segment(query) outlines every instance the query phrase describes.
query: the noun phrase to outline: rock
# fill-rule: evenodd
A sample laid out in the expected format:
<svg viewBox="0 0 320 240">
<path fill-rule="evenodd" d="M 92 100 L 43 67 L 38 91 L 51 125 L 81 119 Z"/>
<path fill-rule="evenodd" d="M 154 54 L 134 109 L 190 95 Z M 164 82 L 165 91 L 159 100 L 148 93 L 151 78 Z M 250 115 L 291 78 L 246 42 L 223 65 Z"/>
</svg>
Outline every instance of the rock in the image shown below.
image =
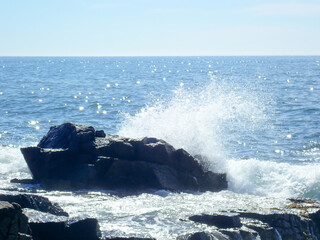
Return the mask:
<svg viewBox="0 0 320 240">
<path fill-rule="evenodd" d="M 222 234 L 226 237 L 225 239 L 253 240 L 258 238 L 262 240 L 279 240 L 286 239 L 291 240 L 320 239 L 320 210 L 314 211 L 313 209 L 311 213 L 299 215 L 300 214 L 286 213 L 281 211 L 274 213 L 267 213 L 263 214 L 254 212 L 224 213 L 220 213 L 209 215 L 207 214 L 191 216 L 189 219 L 198 223 L 206 224 L 210 226 L 214 226 L 218 228 L 218 232 Z M 211 239 L 213 232 L 199 232 L 196 239 Z M 193 234 L 188 234 L 177 239 L 192 239 Z"/>
<path fill-rule="evenodd" d="M 107 171 L 101 179 L 99 186 L 102 186 L 109 189 L 135 189 L 140 190 L 148 188 L 156 188 L 156 189 L 161 187 L 160 183 L 159 183 L 151 165 L 145 162 L 141 161 L 129 161 L 125 160 L 115 159 L 110 166 Z"/>
<path fill-rule="evenodd" d="M 0 194 L 0 201 L 6 201 L 11 203 L 15 203 L 19 204 L 22 208 L 29 208 L 44 212 L 45 212 L 60 216 L 68 216 L 68 212 L 67 214 L 59 205 L 54 203 L 54 204 L 50 202 L 48 198 L 35 195 L 22 194 L 16 195 L 8 195 Z"/>
<path fill-rule="evenodd" d="M 226 189 L 227 189 L 228 185 L 226 178 L 226 174 L 224 173 L 215 173 L 208 171 L 209 172 L 205 172 L 200 178 L 199 176 L 199 183 L 200 191 L 215 191 L 213 192 L 220 191 Z"/>
<path fill-rule="evenodd" d="M 95 133 L 95 137 L 101 137 L 102 138 L 106 137 L 106 135 L 104 131 L 102 130 L 96 130 Z"/>
<path fill-rule="evenodd" d="M 27 184 L 37 184 L 37 181 L 33 179 L 19 179 L 15 178 L 10 181 L 12 183 Z"/>
<path fill-rule="evenodd" d="M 249 230 L 249 231 L 244 230 L 240 229 L 219 229 L 219 231 L 223 234 L 229 238 L 227 239 L 238 240 L 256 240 L 258 236 L 259 235 L 255 232 Z"/>
<path fill-rule="evenodd" d="M 217 231 L 213 231 L 211 232 L 200 232 L 190 233 L 185 235 L 179 236 L 178 235 L 177 240 L 227 240 L 231 239 L 227 236 Z"/>
<path fill-rule="evenodd" d="M 93 140 L 95 136 L 95 132 L 94 127 L 77 124 L 70 123 L 66 123 L 61 125 L 51 127 L 49 131 L 46 136 L 44 136 L 38 145 L 38 147 L 43 148 L 55 148 L 69 149 L 74 151 L 78 151 L 79 143 L 87 142 Z"/>
<path fill-rule="evenodd" d="M 309 214 L 309 217 L 314 223 L 315 224 L 319 234 L 320 236 L 320 210 L 317 211 L 313 213 Z"/>
<path fill-rule="evenodd" d="M 110 238 L 105 238 L 105 240 L 155 240 L 157 239 L 151 238 L 147 238 L 131 237 L 114 237 Z"/>
<path fill-rule="evenodd" d="M 24 239 L 27 240 L 32 240 L 31 236 L 28 234 L 30 234 L 30 230 L 28 224 L 28 219 L 22 212 L 21 208 L 18 204 L 1 201 L 0 202 L 0 239 L 3 240 L 20 240 Z"/>
<path fill-rule="evenodd" d="M 52 127 L 36 147 L 25 147 L 20 149 L 32 174 L 34 180 L 41 184 L 41 186 L 50 189 L 86 189 L 95 188 L 136 190 L 151 189 L 164 189 L 174 191 L 219 191 L 227 188 L 226 175 L 203 170 L 202 166 L 188 153 L 182 149 L 176 149 L 171 145 L 162 140 L 155 138 L 132 139 L 113 135 L 107 135 L 102 131 L 97 131 L 92 127 L 70 123 L 66 123 L 61 125 Z"/>
<path fill-rule="evenodd" d="M 72 173 L 72 169 L 75 164 L 75 156 L 67 149 L 45 149 L 38 147 L 29 147 L 25 148 L 21 148 L 21 151 L 32 174 L 34 180 L 39 181 L 43 179 L 68 179 L 69 175 Z"/>
<path fill-rule="evenodd" d="M 256 213 L 244 212 L 240 213 L 240 217 L 244 218 L 248 218 L 258 220 L 267 225 L 265 226 L 250 223 L 245 225 L 249 228 L 253 229 L 258 232 L 260 236 L 267 236 L 263 239 L 271 239 L 270 236 L 281 236 L 277 239 L 304 239 L 307 237 L 314 239 L 320 238 L 320 235 L 318 223 L 312 219 L 289 213 L 282 213 L 262 214 Z"/>
<path fill-rule="evenodd" d="M 202 223 L 212 226 L 215 226 L 219 228 L 240 228 L 242 225 L 240 221 L 239 214 L 218 214 L 210 215 L 204 214 L 202 215 L 196 215 L 189 217 L 189 219 L 195 222 Z"/>
<path fill-rule="evenodd" d="M 31 222 L 30 227 L 32 231 L 32 236 L 34 240 L 66 240 L 64 239 L 73 240 L 100 240 L 101 234 L 97 220 L 92 218 L 88 218 L 74 222 L 68 222 L 64 221 L 60 222 Z"/>
</svg>

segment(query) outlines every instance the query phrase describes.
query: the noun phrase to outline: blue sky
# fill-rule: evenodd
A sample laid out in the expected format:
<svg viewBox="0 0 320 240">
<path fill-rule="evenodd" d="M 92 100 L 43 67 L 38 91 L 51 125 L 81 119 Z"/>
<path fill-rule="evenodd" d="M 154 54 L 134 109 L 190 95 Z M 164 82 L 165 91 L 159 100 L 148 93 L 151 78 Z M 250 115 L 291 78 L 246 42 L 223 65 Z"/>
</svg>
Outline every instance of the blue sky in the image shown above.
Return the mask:
<svg viewBox="0 0 320 240">
<path fill-rule="evenodd" d="M 320 1 L 310 0 L 299 1 L 231 0 L 222 1 L 210 0 L 75 0 L 0 0 L 0 56 L 151 56 L 218 55 L 320 55 Z"/>
</svg>

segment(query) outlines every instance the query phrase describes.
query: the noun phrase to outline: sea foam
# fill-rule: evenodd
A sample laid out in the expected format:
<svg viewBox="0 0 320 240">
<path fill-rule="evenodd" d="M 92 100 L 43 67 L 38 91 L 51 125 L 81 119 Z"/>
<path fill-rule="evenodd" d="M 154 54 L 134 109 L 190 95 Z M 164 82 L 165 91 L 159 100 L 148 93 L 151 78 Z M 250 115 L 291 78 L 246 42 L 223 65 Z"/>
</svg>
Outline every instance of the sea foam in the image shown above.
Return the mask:
<svg viewBox="0 0 320 240">
<path fill-rule="evenodd" d="M 269 120 L 267 110 L 271 100 L 260 92 L 252 91 L 250 87 L 239 87 L 234 84 L 226 84 L 223 80 L 213 79 L 208 85 L 195 89 L 180 88 L 174 91 L 174 96 L 168 101 L 158 101 L 151 105 L 144 107 L 134 115 L 127 115 L 117 134 L 132 137 L 140 137 L 149 136 L 163 139 L 170 143 L 177 148 L 184 148 L 191 154 L 204 156 L 202 164 L 215 171 L 222 172 L 227 172 L 230 190 L 240 193 L 245 193 L 272 196 L 279 195 L 288 197 L 293 196 L 306 196 L 318 198 L 317 185 L 320 181 L 320 172 L 314 169 L 319 169 L 319 165 L 303 165 L 290 162 L 277 162 L 277 159 L 259 159 L 259 146 L 253 146 L 246 150 L 256 155 L 256 159 L 235 154 L 237 145 L 245 146 L 247 137 L 261 137 L 261 132 L 271 132 L 273 127 Z"/>
</svg>

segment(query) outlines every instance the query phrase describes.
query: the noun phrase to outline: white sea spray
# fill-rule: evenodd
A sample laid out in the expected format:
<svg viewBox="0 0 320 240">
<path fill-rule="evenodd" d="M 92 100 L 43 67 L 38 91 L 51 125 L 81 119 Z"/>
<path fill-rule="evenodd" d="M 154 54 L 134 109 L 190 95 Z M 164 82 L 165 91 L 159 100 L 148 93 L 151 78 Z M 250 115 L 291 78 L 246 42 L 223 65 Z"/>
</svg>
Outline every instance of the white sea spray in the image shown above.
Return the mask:
<svg viewBox="0 0 320 240">
<path fill-rule="evenodd" d="M 263 102 L 258 95 L 236 87 L 236 86 L 228 84 L 221 80 L 213 79 L 209 85 L 196 89 L 187 89 L 181 88 L 176 90 L 173 98 L 167 102 L 156 102 L 154 105 L 143 108 L 135 115 L 127 115 L 118 133 L 125 136 L 136 137 L 150 136 L 160 138 L 167 141 L 177 148 L 183 148 L 193 155 L 201 154 L 208 161 L 202 164 L 208 165 L 216 171 L 225 171 L 228 157 L 228 143 L 231 141 L 243 142 L 243 134 L 251 133 L 259 126 L 266 121 Z"/>
</svg>

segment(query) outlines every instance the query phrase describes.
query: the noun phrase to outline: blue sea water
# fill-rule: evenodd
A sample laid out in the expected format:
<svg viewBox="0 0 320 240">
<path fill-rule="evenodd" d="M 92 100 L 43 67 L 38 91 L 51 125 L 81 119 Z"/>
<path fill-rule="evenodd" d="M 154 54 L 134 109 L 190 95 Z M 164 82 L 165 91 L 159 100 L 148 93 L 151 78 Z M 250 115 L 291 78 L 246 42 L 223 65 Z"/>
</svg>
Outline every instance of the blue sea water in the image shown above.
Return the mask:
<svg viewBox="0 0 320 240">
<path fill-rule="evenodd" d="M 19 150 L 21 146 L 35 145 L 52 125 L 71 122 L 91 125 L 108 133 L 134 137 L 148 136 L 162 138 L 176 147 L 183 147 L 193 155 L 200 154 L 207 158 L 202 164 L 213 170 L 227 173 L 229 184 L 229 190 L 220 194 L 206 193 L 201 195 L 179 194 L 160 192 L 154 195 L 141 195 L 137 197 L 144 207 L 133 214 L 129 211 L 137 200 L 133 197 L 120 200 L 97 194 L 81 196 L 85 199 L 92 199 L 92 195 L 96 196 L 97 201 L 111 201 L 115 209 L 108 210 L 109 215 L 100 209 L 96 215 L 102 222 L 102 228 L 109 233 L 117 225 L 117 231 L 126 233 L 134 230 L 147 217 L 159 218 L 173 211 L 173 206 L 187 200 L 189 204 L 210 199 L 239 199 L 238 206 L 245 196 L 252 196 L 251 202 L 254 207 L 255 200 L 268 199 L 280 197 L 307 197 L 320 200 L 320 57 L 314 57 L 0 57 L 0 179 L 1 189 L 18 187 L 8 181 L 14 177 L 26 177 L 30 175 Z M 40 193 L 50 197 L 71 210 L 78 197 L 68 193 L 44 193 Z M 170 232 L 163 232 L 168 226 L 159 227 L 150 235 L 165 239 L 182 231 L 172 223 Z M 109 224 L 111 215 L 118 220 L 117 224 Z M 131 225 L 122 221 L 123 214 L 129 218 Z M 140 233 L 144 236 L 149 236 L 151 232 L 145 232 L 141 226 Z M 128 208 L 123 209 L 117 205 L 117 201 Z M 204 205 L 198 209 L 206 209 L 210 206 Z M 89 211 L 83 206 L 83 214 Z M 145 202 L 150 199 L 150 206 Z"/>
</svg>

